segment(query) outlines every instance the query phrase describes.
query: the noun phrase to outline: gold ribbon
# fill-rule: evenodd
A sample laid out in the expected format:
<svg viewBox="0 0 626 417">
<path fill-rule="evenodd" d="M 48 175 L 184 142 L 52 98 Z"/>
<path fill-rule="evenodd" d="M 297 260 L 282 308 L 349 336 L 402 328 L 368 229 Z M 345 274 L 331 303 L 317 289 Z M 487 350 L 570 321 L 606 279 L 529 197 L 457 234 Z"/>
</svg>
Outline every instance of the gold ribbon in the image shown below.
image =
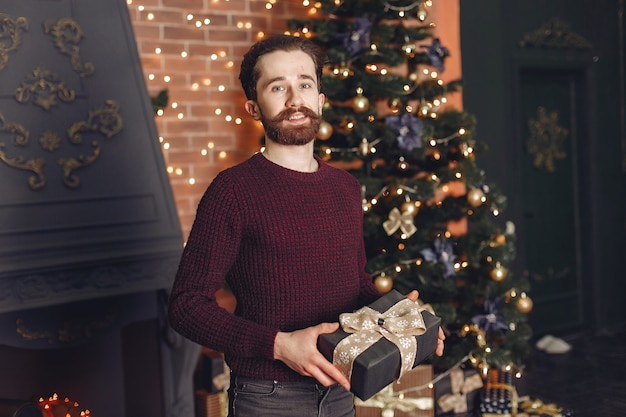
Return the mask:
<svg viewBox="0 0 626 417">
<path fill-rule="evenodd" d="M 468 411 L 467 402 L 467 394 L 483 386 L 482 380 L 479 374 L 475 373 L 465 380 L 463 370 L 456 368 L 450 372 L 451 393 L 444 394 L 439 398 L 437 402 L 443 413 L 447 413 L 453 409 L 455 414 L 465 413 Z"/>
<path fill-rule="evenodd" d="M 383 222 L 383 227 L 386 232 L 388 236 L 390 236 L 399 229 L 405 234 L 409 237 L 415 233 L 417 229 L 413 222 L 414 221 L 413 214 L 408 211 L 401 213 L 398 208 L 394 207 L 389 214 L 389 219 Z"/>
<path fill-rule="evenodd" d="M 417 303 L 405 298 L 392 306 L 386 311 L 382 313 L 368 307 L 364 307 L 353 313 L 347 313 L 341 314 L 339 320 L 344 331 L 351 334 L 339 342 L 333 351 L 333 363 L 349 380 L 351 376 L 354 360 L 363 352 L 373 345 L 383 337 L 395 344 L 399 349 L 401 356 L 401 364 L 400 377 L 405 372 L 412 369 L 417 351 L 417 342 L 415 337 L 425 333 L 426 327 L 421 312 L 425 309 Z"/>
<path fill-rule="evenodd" d="M 521 402 L 520 407 L 525 413 L 529 413 L 531 415 L 542 415 L 546 414 L 553 417 L 562 417 L 563 408 L 560 407 L 553 403 L 548 404 L 544 404 L 541 400 L 529 400 Z"/>
<path fill-rule="evenodd" d="M 354 402 L 355 406 L 378 408 L 384 410 L 386 409 L 397 410 L 407 413 L 417 410 L 429 410 L 433 409 L 434 401 L 432 397 L 417 397 L 419 398 L 406 397 L 402 394 L 398 394 L 393 391 L 392 383 L 385 388 L 366 401 L 360 400 L 356 396 Z"/>
</svg>

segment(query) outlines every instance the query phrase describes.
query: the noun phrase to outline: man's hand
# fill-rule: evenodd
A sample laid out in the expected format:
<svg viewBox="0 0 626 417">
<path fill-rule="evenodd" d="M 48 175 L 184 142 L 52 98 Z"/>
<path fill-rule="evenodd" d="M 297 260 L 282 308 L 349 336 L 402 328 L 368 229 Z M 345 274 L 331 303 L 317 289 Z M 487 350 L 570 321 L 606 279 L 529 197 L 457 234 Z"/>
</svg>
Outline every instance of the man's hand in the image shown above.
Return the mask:
<svg viewBox="0 0 626 417">
<path fill-rule="evenodd" d="M 436 356 L 442 356 L 444 351 L 444 347 L 445 335 L 441 327 L 439 327 L 438 336 L 437 346 L 435 352 Z M 412 290 L 407 296 L 408 299 L 415 302 L 419 297 L 419 292 L 416 290 Z"/>
<path fill-rule="evenodd" d="M 339 327 L 339 323 L 322 323 L 315 326 L 291 332 L 279 332 L 276 337 L 274 347 L 274 358 L 281 361 L 295 371 L 302 375 L 313 377 L 324 386 L 328 386 L 338 383 L 349 391 L 350 384 L 347 378 L 330 362 L 321 354 L 317 348 L 317 339 L 320 334 L 335 332 Z"/>
</svg>

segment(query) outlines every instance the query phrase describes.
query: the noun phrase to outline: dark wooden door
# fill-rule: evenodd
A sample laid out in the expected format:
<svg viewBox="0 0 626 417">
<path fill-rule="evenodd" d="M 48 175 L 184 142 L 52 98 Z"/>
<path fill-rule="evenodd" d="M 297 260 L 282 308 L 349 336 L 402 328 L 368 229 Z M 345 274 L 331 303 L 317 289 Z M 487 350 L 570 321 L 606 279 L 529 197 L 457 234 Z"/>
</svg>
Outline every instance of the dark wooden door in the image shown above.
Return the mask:
<svg viewBox="0 0 626 417">
<path fill-rule="evenodd" d="M 578 164 L 581 145 L 588 141 L 588 120 L 578 103 L 587 97 L 585 68 L 547 68 L 539 66 L 518 67 L 517 119 L 519 136 L 516 144 L 521 176 L 520 200 L 523 217 L 519 225 L 524 257 L 524 273 L 531 282 L 534 305 L 532 320 L 533 327 L 537 333 L 580 327 L 591 314 L 584 309 L 592 306 L 584 303 L 582 263 L 586 261 L 581 249 L 583 229 L 589 225 L 581 220 L 582 198 L 580 179 L 585 177 L 585 164 Z"/>
<path fill-rule="evenodd" d="M 522 2 L 491 0 L 460 1 L 461 47 L 463 78 L 463 99 L 466 110 L 476 116 L 478 138 L 489 146 L 488 153 L 478 157 L 488 177 L 507 195 L 508 205 L 501 218 L 514 221 L 517 229 L 517 257 L 512 269 L 514 278 L 525 275 L 530 279 L 535 306 L 529 317 L 536 335 L 577 330 L 609 330 L 626 322 L 624 263 L 626 256 L 626 37 L 623 0 L 598 1 L 590 8 L 587 0 L 529 0 Z"/>
</svg>

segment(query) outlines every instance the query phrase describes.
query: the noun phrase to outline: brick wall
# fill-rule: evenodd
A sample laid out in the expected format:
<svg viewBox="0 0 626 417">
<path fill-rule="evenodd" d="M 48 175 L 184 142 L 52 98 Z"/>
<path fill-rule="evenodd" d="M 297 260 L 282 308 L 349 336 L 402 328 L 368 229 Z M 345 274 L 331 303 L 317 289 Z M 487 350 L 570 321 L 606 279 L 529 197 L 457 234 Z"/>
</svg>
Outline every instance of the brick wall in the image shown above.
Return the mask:
<svg viewBox="0 0 626 417">
<path fill-rule="evenodd" d="M 258 150 L 262 131 L 260 126 L 245 113 L 243 106 L 245 99 L 237 77 L 241 58 L 252 43 L 264 35 L 286 32 L 288 19 L 310 17 L 311 6 L 304 6 L 305 0 L 127 0 L 149 93 L 154 96 L 164 89 L 168 89 L 169 105 L 156 120 L 184 236 L 188 235 L 200 197 L 218 172 L 247 158 Z M 457 42 L 458 20 L 458 0 L 440 0 L 446 6 L 431 12 L 438 20 L 447 22 L 444 28 L 453 32 L 447 37 L 440 34 L 444 42 Z M 454 74 L 456 64 L 448 64 L 446 72 Z"/>
</svg>

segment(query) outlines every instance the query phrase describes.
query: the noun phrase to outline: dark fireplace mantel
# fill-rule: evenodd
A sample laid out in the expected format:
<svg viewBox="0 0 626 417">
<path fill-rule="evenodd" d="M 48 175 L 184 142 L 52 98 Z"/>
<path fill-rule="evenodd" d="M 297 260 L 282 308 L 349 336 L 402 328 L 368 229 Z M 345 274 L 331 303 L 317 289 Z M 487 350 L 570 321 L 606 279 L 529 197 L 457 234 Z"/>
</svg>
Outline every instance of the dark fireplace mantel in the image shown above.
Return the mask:
<svg viewBox="0 0 626 417">
<path fill-rule="evenodd" d="M 187 370 L 194 365 L 198 348 L 170 333 L 164 318 L 168 289 L 174 277 L 183 244 L 178 217 L 125 0 L 23 0 L 3 3 L 0 19 L 0 32 L 5 34 L 0 65 L 0 289 L 0 399 L 28 400 L 34 395 L 52 395 L 46 390 L 67 390 L 60 395 L 78 396 L 96 406 L 102 415 L 137 417 L 135 405 L 151 402 L 149 416 L 169 416 L 187 394 Z"/>
</svg>

